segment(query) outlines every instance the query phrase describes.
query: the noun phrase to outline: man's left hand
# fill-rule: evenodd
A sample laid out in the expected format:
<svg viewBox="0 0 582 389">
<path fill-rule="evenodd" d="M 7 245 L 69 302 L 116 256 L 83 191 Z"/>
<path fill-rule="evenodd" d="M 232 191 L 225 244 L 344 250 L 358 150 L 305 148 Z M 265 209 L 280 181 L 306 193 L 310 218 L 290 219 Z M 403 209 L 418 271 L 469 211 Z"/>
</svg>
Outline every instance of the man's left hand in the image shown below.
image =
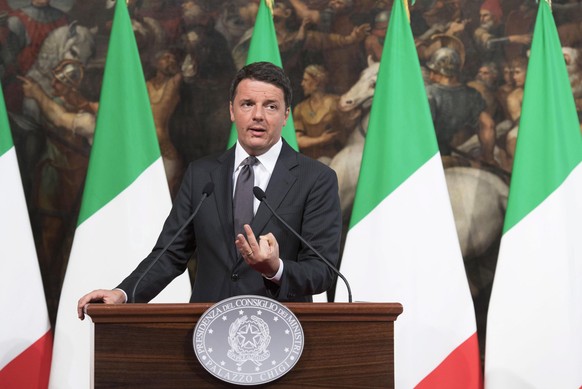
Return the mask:
<svg viewBox="0 0 582 389">
<path fill-rule="evenodd" d="M 255 270 L 268 277 L 274 276 L 279 269 L 280 264 L 279 255 L 279 248 L 278 243 L 274 235 L 270 233 L 259 237 L 258 242 L 250 226 L 247 224 L 243 226 L 247 237 L 246 239 L 243 234 L 239 234 L 236 238 L 235 242 L 236 246 L 246 263 Z"/>
</svg>

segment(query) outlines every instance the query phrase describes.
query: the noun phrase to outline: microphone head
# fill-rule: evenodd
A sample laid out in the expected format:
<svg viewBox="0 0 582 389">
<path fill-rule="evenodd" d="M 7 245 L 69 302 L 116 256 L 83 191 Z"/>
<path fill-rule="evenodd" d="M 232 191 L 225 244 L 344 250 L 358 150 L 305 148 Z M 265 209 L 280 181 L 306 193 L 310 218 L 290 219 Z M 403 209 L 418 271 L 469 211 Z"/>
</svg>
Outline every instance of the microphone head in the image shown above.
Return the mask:
<svg viewBox="0 0 582 389">
<path fill-rule="evenodd" d="M 260 201 L 262 202 L 266 197 L 265 193 L 260 187 L 256 186 L 253 189 L 253 193 L 256 198 Z"/>
<path fill-rule="evenodd" d="M 202 193 L 208 195 L 206 196 L 210 196 L 213 192 L 214 188 L 214 183 L 212 182 L 207 182 L 203 189 Z"/>
</svg>

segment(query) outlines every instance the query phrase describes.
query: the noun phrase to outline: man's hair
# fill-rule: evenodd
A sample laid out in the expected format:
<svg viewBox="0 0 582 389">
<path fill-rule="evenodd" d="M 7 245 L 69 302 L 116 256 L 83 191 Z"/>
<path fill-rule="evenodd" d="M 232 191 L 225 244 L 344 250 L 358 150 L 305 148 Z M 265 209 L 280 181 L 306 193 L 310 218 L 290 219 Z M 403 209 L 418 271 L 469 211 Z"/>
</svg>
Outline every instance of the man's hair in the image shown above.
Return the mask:
<svg viewBox="0 0 582 389">
<path fill-rule="evenodd" d="M 509 64 L 511 68 L 512 69 L 518 67 L 522 69 L 523 71 L 527 71 L 528 63 L 528 58 L 526 57 L 518 56 L 520 57 L 515 57 L 510 60 Z"/>
<path fill-rule="evenodd" d="M 238 86 L 242 80 L 247 79 L 268 83 L 273 85 L 282 90 L 284 94 L 285 106 L 286 109 L 291 106 L 292 93 L 290 81 L 283 69 L 269 62 L 255 62 L 245 66 L 239 70 L 231 84 L 230 91 L 230 102 L 233 102 L 236 92 Z"/>
<path fill-rule="evenodd" d="M 323 89 L 323 87 L 327 85 L 328 79 L 328 73 L 322 65 L 313 64 L 306 66 L 304 72 L 309 75 L 313 78 L 318 82 L 320 88 Z"/>
<path fill-rule="evenodd" d="M 496 77 L 499 75 L 499 68 L 497 64 L 497 63 L 490 61 L 488 62 L 484 62 L 481 66 L 481 67 L 485 67 L 489 69 Z"/>
<path fill-rule="evenodd" d="M 175 47 L 169 47 L 161 49 L 155 53 L 151 61 L 151 63 L 155 68 L 157 65 L 158 60 L 165 54 L 168 53 L 174 56 L 175 59 L 178 64 L 182 64 L 180 63 L 183 62 L 185 56 L 183 50 L 180 49 Z"/>
</svg>

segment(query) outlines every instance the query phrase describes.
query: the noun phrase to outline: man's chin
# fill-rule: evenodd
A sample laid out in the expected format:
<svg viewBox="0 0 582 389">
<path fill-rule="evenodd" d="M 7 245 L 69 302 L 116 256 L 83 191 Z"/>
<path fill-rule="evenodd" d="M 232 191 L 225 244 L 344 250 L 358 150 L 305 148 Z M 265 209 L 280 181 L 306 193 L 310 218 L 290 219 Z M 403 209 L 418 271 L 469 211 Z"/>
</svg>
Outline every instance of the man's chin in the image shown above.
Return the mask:
<svg viewBox="0 0 582 389">
<path fill-rule="evenodd" d="M 493 22 L 489 22 L 487 23 L 481 24 L 481 28 L 482 28 L 487 31 L 491 31 L 495 26 L 495 23 Z"/>
<path fill-rule="evenodd" d="M 255 154 L 255 155 L 259 155 L 267 151 L 272 145 L 266 138 L 262 137 L 251 137 L 253 138 L 247 140 L 246 144 L 247 148 L 252 150 Z"/>
</svg>

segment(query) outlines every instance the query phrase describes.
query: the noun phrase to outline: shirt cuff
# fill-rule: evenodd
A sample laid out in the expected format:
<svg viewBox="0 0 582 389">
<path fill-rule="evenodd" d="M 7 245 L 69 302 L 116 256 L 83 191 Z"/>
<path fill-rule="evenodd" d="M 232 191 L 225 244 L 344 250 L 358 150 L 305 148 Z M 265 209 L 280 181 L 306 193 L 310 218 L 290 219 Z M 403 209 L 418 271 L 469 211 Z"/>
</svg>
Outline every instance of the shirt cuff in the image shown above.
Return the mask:
<svg viewBox="0 0 582 389">
<path fill-rule="evenodd" d="M 264 274 L 262 274 L 263 277 L 268 280 L 277 284 L 280 284 L 280 281 L 282 277 L 284 265 L 284 263 L 279 257 L 279 263 L 280 265 L 278 270 L 274 276 L 270 277 L 268 277 Z"/>
<path fill-rule="evenodd" d="M 125 301 L 122 303 L 126 303 L 128 302 L 128 298 L 126 292 L 123 290 L 119 288 L 116 288 L 112 290 L 117 290 L 122 292 L 123 293 L 125 297 Z"/>
</svg>

